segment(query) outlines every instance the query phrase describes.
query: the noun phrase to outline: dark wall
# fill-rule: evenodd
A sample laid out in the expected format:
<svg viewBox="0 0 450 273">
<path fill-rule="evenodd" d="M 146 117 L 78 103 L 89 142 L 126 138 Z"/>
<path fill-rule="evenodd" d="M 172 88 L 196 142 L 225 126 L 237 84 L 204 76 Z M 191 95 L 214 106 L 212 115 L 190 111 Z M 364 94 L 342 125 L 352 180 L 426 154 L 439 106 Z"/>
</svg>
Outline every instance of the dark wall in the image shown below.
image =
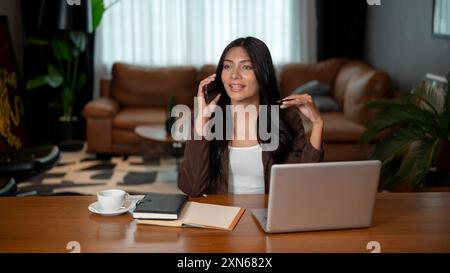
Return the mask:
<svg viewBox="0 0 450 273">
<path fill-rule="evenodd" d="M 394 0 L 389 1 L 383 0 L 381 6 L 377 6 L 369 7 L 367 11 L 366 38 L 366 42 L 365 59 L 377 68 L 385 71 L 389 73 L 396 88 L 402 91 L 408 91 L 429 73 L 444 75 L 450 70 L 450 39 L 445 39 L 432 37 L 433 0 Z"/>
<path fill-rule="evenodd" d="M 24 45 L 23 40 L 23 34 L 21 17 L 21 8 L 20 1 L 14 0 L 0 0 L 0 15 L 6 15 L 8 18 L 8 22 L 12 38 L 12 42 L 14 47 L 16 61 L 20 71 L 23 76 L 23 56 L 24 54 L 23 49 Z"/>
<path fill-rule="evenodd" d="M 320 61 L 338 57 L 356 58 L 360 59 L 363 58 L 365 38 L 364 37 L 365 31 L 366 13 L 367 3 L 360 0 L 342 0 L 338 1 L 322 0 L 316 0 L 317 30 L 317 59 Z"/>
</svg>

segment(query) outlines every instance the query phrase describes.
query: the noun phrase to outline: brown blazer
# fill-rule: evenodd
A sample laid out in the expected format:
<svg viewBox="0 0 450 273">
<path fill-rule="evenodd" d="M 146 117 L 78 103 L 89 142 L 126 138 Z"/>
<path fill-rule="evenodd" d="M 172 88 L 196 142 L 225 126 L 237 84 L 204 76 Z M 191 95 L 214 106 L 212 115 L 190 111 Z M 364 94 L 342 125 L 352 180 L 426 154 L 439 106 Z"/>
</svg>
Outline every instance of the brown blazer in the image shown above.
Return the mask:
<svg viewBox="0 0 450 273">
<path fill-rule="evenodd" d="M 228 188 L 229 154 L 227 149 L 221 163 L 225 179 L 216 183 L 210 183 L 209 157 L 210 147 L 208 140 L 203 139 L 201 140 L 190 140 L 186 142 L 184 157 L 178 176 L 178 187 L 189 196 L 196 197 L 200 196 L 205 193 L 218 194 L 224 194 L 228 193 Z M 299 111 L 295 108 L 290 108 L 283 110 L 289 122 L 298 133 L 293 142 L 293 147 L 287 159 L 284 164 L 297 163 L 303 163 L 318 162 L 323 160 L 324 153 L 324 149 L 317 150 L 311 145 L 310 141 L 306 139 L 305 132 Z M 264 171 L 265 191 L 267 194 L 269 190 L 270 174 L 271 168 L 274 163 L 272 156 L 272 152 L 268 151 L 262 151 L 262 158 Z"/>
</svg>

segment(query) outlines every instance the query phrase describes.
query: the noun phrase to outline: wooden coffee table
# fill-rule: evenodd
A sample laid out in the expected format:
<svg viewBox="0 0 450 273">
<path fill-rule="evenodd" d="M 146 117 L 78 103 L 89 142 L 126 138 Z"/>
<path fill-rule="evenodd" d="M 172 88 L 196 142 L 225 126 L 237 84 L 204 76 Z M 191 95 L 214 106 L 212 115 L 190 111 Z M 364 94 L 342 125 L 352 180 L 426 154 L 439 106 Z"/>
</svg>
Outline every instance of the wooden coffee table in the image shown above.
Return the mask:
<svg viewBox="0 0 450 273">
<path fill-rule="evenodd" d="M 166 133 L 165 126 L 164 124 L 157 124 L 155 125 L 145 125 L 137 126 L 134 131 L 140 137 L 145 140 L 143 145 L 151 145 L 155 143 L 169 144 L 173 147 L 172 151 L 169 155 L 174 157 L 176 161 L 177 166 L 178 170 L 180 161 L 183 157 L 184 151 L 184 141 L 178 141 L 172 138 L 171 135 Z"/>
</svg>

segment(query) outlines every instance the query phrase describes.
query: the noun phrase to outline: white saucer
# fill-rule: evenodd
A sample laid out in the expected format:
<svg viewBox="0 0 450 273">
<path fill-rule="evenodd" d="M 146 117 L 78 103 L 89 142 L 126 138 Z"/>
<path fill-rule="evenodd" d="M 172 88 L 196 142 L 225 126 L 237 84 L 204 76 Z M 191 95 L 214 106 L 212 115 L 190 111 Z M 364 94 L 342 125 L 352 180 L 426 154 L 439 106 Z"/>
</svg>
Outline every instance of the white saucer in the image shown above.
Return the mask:
<svg viewBox="0 0 450 273">
<path fill-rule="evenodd" d="M 112 216 L 119 215 L 125 213 L 130 210 L 134 208 L 135 204 L 135 203 L 130 201 L 128 204 L 128 206 L 120 208 L 119 210 L 113 211 L 107 211 L 107 212 L 102 210 L 98 202 L 95 202 L 89 205 L 88 209 L 93 213 L 94 213 L 106 216 Z"/>
</svg>

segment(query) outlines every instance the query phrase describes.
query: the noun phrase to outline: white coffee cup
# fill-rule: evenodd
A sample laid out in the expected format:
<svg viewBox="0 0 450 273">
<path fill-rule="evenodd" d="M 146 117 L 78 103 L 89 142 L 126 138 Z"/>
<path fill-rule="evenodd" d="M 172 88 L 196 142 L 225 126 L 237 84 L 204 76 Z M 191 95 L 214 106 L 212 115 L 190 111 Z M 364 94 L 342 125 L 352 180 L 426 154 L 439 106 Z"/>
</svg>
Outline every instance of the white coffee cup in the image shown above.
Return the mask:
<svg viewBox="0 0 450 273">
<path fill-rule="evenodd" d="M 118 189 L 107 189 L 109 190 L 104 190 L 97 193 L 97 199 L 101 209 L 105 212 L 109 212 L 116 211 L 122 208 L 127 206 L 129 201 L 129 194 L 122 190 Z"/>
</svg>

